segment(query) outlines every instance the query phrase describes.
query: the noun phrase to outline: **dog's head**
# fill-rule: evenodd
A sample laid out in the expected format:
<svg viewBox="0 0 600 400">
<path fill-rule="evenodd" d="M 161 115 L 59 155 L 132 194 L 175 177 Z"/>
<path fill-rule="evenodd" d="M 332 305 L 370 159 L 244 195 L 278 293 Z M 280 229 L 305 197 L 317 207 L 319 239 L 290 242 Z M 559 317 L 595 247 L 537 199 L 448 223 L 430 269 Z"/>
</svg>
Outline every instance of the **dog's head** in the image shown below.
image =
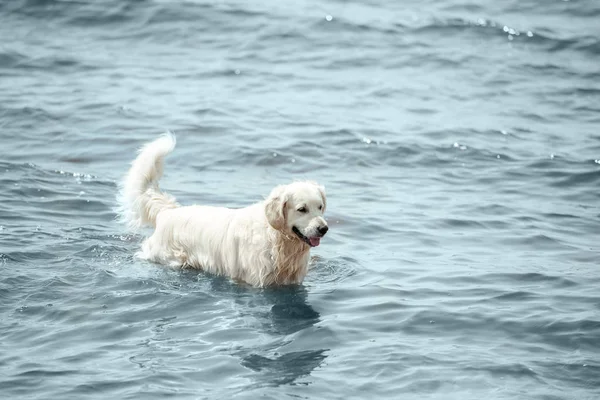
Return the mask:
<svg viewBox="0 0 600 400">
<path fill-rule="evenodd" d="M 275 229 L 295 237 L 313 247 L 319 246 L 321 238 L 328 232 L 328 225 L 323 217 L 326 207 L 326 199 L 324 187 L 312 182 L 295 182 L 288 185 L 275 187 L 265 202 L 265 214 L 270 225 Z"/>
</svg>

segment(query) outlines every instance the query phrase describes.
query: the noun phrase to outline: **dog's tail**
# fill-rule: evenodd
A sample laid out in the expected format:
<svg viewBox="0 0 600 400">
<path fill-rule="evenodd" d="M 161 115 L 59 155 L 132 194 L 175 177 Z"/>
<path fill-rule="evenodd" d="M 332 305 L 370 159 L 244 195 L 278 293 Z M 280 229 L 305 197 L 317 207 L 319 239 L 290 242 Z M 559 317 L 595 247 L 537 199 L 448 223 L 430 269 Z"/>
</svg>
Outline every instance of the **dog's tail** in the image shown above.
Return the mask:
<svg viewBox="0 0 600 400">
<path fill-rule="evenodd" d="M 141 148 L 137 157 L 133 162 L 121 186 L 119 196 L 119 206 L 118 211 L 121 221 L 126 223 L 130 229 L 136 230 L 145 225 L 155 226 L 157 216 L 162 210 L 180 207 L 174 197 L 161 191 L 158 183 L 163 174 L 163 161 L 165 156 L 174 150 L 176 142 L 175 136 L 170 133 L 166 133 L 154 141 L 147 144 Z"/>
</svg>

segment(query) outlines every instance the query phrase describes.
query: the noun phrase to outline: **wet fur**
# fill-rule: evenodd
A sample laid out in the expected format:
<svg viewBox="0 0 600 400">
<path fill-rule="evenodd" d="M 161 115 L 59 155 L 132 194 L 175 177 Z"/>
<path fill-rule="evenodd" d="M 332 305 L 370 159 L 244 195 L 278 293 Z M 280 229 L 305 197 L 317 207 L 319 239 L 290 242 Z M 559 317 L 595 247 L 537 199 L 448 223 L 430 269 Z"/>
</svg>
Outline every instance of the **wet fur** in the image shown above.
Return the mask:
<svg viewBox="0 0 600 400">
<path fill-rule="evenodd" d="M 154 233 L 144 241 L 138 256 L 143 259 L 175 267 L 196 268 L 258 286 L 297 284 L 302 282 L 307 273 L 309 260 L 310 246 L 292 232 L 292 227 L 298 228 L 304 235 L 312 237 L 321 236 L 316 231 L 327 224 L 322 216 L 326 206 L 326 197 L 323 187 L 312 182 L 297 182 L 276 187 L 264 201 L 239 209 L 193 205 L 182 206 L 171 196 L 161 191 L 158 184 L 163 172 L 163 160 L 175 147 L 175 137 L 168 133 L 143 147 L 131 167 L 122 184 L 120 195 L 120 217 L 134 230 L 146 225 L 154 227 Z M 311 215 L 297 215 L 298 204 L 306 204 L 312 207 Z M 317 210 L 317 203 L 323 209 Z"/>
</svg>

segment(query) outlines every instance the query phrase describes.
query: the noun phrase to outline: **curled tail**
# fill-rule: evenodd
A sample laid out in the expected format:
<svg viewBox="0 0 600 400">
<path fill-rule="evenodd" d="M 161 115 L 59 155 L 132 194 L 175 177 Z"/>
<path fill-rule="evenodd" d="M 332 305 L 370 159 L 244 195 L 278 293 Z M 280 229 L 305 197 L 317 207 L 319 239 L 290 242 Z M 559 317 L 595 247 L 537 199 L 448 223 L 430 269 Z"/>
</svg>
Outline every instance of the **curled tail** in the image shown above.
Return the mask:
<svg viewBox="0 0 600 400">
<path fill-rule="evenodd" d="M 137 157 L 133 162 L 121 186 L 119 197 L 120 206 L 118 210 L 121 220 L 127 224 L 129 228 L 135 230 L 146 225 L 155 226 L 157 216 L 162 210 L 175 208 L 179 206 L 174 197 L 161 191 L 158 183 L 163 174 L 163 161 L 165 156 L 174 150 L 176 142 L 175 136 L 170 133 L 166 133 L 154 141 L 147 144 L 141 148 Z"/>
</svg>

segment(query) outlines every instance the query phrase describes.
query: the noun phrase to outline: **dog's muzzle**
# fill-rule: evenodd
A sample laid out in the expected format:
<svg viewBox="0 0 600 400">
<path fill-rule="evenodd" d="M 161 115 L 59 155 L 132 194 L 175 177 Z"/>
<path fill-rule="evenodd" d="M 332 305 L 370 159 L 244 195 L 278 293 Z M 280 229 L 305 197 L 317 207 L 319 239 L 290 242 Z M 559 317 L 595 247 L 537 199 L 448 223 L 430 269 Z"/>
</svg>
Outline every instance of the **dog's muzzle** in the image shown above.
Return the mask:
<svg viewBox="0 0 600 400">
<path fill-rule="evenodd" d="M 310 246 L 313 247 L 317 247 L 320 243 L 320 239 L 327 233 L 328 229 L 329 229 L 327 225 L 325 225 L 318 228 L 317 229 L 318 235 L 316 236 L 310 237 L 310 238 L 301 233 L 299 229 L 294 226 L 292 230 L 298 237 Z"/>
</svg>

